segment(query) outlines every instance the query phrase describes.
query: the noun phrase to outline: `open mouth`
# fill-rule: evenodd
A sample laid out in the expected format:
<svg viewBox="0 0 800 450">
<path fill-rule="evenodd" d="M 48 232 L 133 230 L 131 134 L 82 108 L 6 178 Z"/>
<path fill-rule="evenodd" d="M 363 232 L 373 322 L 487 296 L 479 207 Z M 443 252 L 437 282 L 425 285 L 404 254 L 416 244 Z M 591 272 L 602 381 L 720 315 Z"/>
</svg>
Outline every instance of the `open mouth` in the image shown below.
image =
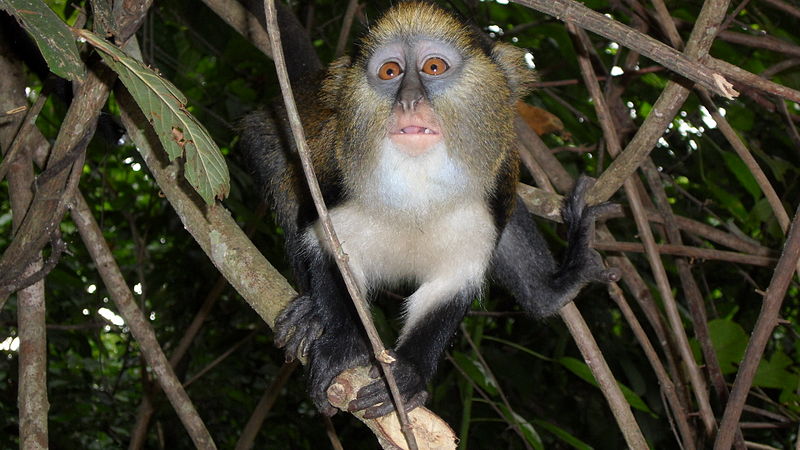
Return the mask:
<svg viewBox="0 0 800 450">
<path fill-rule="evenodd" d="M 422 126 L 415 125 L 407 126 L 402 128 L 397 132 L 391 134 L 410 135 L 420 135 L 418 134 L 427 135 L 439 135 L 438 131 Z"/>
</svg>

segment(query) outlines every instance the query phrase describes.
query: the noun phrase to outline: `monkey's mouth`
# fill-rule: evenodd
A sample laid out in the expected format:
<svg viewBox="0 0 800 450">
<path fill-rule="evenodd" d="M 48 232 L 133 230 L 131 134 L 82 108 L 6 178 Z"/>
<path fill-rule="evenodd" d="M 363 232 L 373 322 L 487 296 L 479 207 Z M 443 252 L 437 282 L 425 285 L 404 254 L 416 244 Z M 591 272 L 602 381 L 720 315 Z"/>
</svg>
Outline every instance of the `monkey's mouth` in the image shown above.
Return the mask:
<svg viewBox="0 0 800 450">
<path fill-rule="evenodd" d="M 389 138 L 396 146 L 401 151 L 409 156 L 416 157 L 426 153 L 438 143 L 442 139 L 439 130 L 416 123 L 409 124 L 407 121 L 391 128 L 389 132 Z"/>
<path fill-rule="evenodd" d="M 413 125 L 411 126 L 407 126 L 395 132 L 390 133 L 392 134 L 399 135 L 404 135 L 408 134 L 411 135 L 415 134 L 432 135 L 439 135 L 438 131 L 422 126 Z"/>
</svg>

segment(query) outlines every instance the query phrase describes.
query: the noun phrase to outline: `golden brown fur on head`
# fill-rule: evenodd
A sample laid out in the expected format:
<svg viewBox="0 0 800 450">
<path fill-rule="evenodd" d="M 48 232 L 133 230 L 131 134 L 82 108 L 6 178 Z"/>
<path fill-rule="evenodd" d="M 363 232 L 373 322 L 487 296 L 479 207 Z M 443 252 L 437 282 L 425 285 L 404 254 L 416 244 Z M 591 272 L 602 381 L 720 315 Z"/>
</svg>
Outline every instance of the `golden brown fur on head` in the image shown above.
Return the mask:
<svg viewBox="0 0 800 450">
<path fill-rule="evenodd" d="M 513 103 L 527 93 L 535 75 L 524 63 L 524 50 L 502 43 L 496 43 L 488 54 L 469 27 L 436 5 L 420 2 L 401 2 L 390 9 L 380 18 L 360 44 L 361 51 L 355 60 L 345 57 L 332 63 L 322 89 L 324 103 L 334 114 L 326 136 L 342 138 L 324 144 L 318 151 L 333 152 L 348 189 L 357 188 L 363 176 L 373 169 L 378 152 L 393 120 L 395 98 L 377 90 L 368 78 L 368 66 L 373 55 L 384 47 L 400 43 L 409 47 L 422 39 L 453 48 L 461 59 L 457 74 L 451 77 L 444 88 L 426 91 L 426 99 L 442 128 L 443 137 L 450 157 L 463 163 L 472 179 L 485 191 L 491 189 L 494 178 L 502 166 L 515 172 L 517 167 L 513 125 Z"/>
<path fill-rule="evenodd" d="M 423 37 L 448 43 L 458 48 L 465 53 L 480 52 L 478 44 L 467 26 L 452 15 L 434 4 L 426 2 L 406 1 L 397 4 L 387 11 L 370 30 L 369 34 L 361 43 L 364 54 L 370 54 L 379 46 L 394 40 Z"/>
</svg>

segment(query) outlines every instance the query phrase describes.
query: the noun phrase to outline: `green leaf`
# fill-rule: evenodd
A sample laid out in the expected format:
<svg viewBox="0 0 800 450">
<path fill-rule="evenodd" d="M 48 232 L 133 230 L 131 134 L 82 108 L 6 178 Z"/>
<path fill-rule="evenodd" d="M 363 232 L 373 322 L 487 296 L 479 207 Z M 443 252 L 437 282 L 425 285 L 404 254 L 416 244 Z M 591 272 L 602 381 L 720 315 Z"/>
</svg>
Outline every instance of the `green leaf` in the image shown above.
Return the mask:
<svg viewBox="0 0 800 450">
<path fill-rule="evenodd" d="M 41 0 L 0 0 L 0 8 L 17 18 L 28 33 L 34 40 L 52 72 L 57 75 L 67 79 L 75 81 L 83 79 L 85 75 L 84 65 L 79 55 L 75 38 L 67 25 Z"/>
<path fill-rule="evenodd" d="M 484 336 L 485 341 L 486 340 L 498 342 L 521 351 L 542 360 L 547 361 L 553 361 L 553 359 L 542 354 L 531 350 L 519 344 L 503 339 L 488 335 Z"/>
<path fill-rule="evenodd" d="M 756 180 L 746 165 L 737 154 L 729 152 L 721 152 L 722 155 L 727 167 L 735 176 L 740 183 L 757 202 L 762 195 L 761 190 Z"/>
<path fill-rule="evenodd" d="M 95 34 L 84 29 L 78 33 L 99 50 L 104 60 L 117 74 L 153 126 L 170 159 L 173 160 L 185 154 L 186 161 L 185 172 L 187 180 L 208 204 L 212 204 L 215 197 L 223 198 L 229 193 L 230 187 L 228 168 L 219 149 L 204 127 L 188 111 L 186 107 L 187 99 L 173 84 L 159 76 L 152 70 Z"/>
<path fill-rule="evenodd" d="M 769 388 L 777 388 L 785 390 L 793 390 L 797 388 L 798 384 L 798 375 L 787 370 L 792 364 L 792 360 L 784 353 L 780 351 L 776 351 L 769 360 L 763 359 L 761 360 L 753 382 L 754 386 Z"/>
<path fill-rule="evenodd" d="M 732 320 L 720 319 L 716 319 L 708 322 L 709 334 L 723 373 L 726 374 L 737 372 L 737 368 L 743 357 L 748 341 L 748 336 L 740 325 Z"/>
<path fill-rule="evenodd" d="M 768 165 L 773 175 L 778 182 L 782 183 L 786 183 L 786 176 L 788 172 L 794 172 L 796 175 L 798 171 L 797 167 L 783 159 L 769 155 L 759 148 L 753 147 L 751 150 L 762 160 Z"/>
<path fill-rule="evenodd" d="M 725 117 L 731 126 L 739 133 L 751 130 L 754 124 L 755 114 L 752 108 L 742 103 L 732 103 L 726 107 L 727 113 Z"/>
<path fill-rule="evenodd" d="M 505 420 L 510 424 L 514 423 L 519 427 L 522 434 L 530 445 L 535 449 L 544 449 L 544 446 L 540 436 L 533 425 L 515 412 L 509 410 L 503 403 L 497 403 L 496 405 L 502 412 Z"/>
<path fill-rule="evenodd" d="M 653 73 L 647 73 L 641 77 L 642 81 L 651 86 L 656 88 L 661 89 L 665 88 L 668 80 L 664 79 Z"/>
<path fill-rule="evenodd" d="M 533 420 L 534 424 L 541 429 L 544 429 L 550 432 L 566 443 L 579 450 L 592 450 L 593 447 L 574 436 L 565 430 L 548 422 L 541 420 Z"/>
<path fill-rule="evenodd" d="M 716 199 L 720 202 L 721 205 L 725 208 L 739 220 L 743 222 L 747 220 L 748 213 L 744 206 L 737 196 L 732 194 L 719 186 L 707 177 L 705 177 L 704 180 L 708 188 Z"/>
<path fill-rule="evenodd" d="M 560 357 L 557 360 L 561 365 L 585 381 L 595 386 L 599 386 L 589 367 L 584 362 L 572 357 Z M 648 413 L 655 417 L 655 414 L 638 395 L 625 385 L 617 381 L 623 395 L 630 406 L 637 409 Z"/>
<path fill-rule="evenodd" d="M 498 393 L 497 386 L 485 367 L 476 360 L 460 352 L 453 352 L 452 356 L 457 365 L 462 370 L 476 383 L 485 391 L 494 397 Z"/>
</svg>

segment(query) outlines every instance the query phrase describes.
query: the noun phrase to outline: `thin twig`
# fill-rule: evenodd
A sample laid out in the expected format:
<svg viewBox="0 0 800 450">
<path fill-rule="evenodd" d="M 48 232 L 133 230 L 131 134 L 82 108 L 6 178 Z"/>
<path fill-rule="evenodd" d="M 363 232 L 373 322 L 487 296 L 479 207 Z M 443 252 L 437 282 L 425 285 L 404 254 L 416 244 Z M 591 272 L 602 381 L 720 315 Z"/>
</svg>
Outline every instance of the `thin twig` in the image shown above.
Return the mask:
<svg viewBox="0 0 800 450">
<path fill-rule="evenodd" d="M 763 300 L 761 311 L 757 320 L 743 359 L 736 376 L 729 400 L 724 412 L 716 442 L 714 446 L 714 450 L 727 450 L 731 446 L 739 420 L 756 372 L 763 355 L 766 346 L 776 325 L 781 306 L 790 281 L 800 258 L 800 206 L 795 213 L 782 254 L 778 262 Z"/>
<path fill-rule="evenodd" d="M 416 440 L 410 426 L 403 400 L 391 369 L 392 359 L 383 345 L 371 319 L 367 304 L 362 295 L 348 264 L 348 259 L 336 235 L 321 193 L 311 161 L 298 111 L 294 101 L 283 54 L 275 9 L 274 0 L 264 0 L 270 40 L 273 44 L 273 56 L 287 113 L 306 179 L 326 238 L 334 254 L 337 265 L 363 325 L 366 331 L 376 359 L 380 365 L 387 382 L 404 435 L 411 450 L 417 450 Z"/>
<path fill-rule="evenodd" d="M 132 294 L 125 281 L 106 241 L 83 196 L 78 193 L 71 211 L 71 215 L 111 297 L 134 337 L 140 345 L 141 351 L 149 366 L 155 371 L 158 381 L 171 403 L 197 448 L 206 449 L 216 449 L 214 442 L 187 394 L 171 367 L 159 344 L 152 326 L 138 307 Z"/>
<path fill-rule="evenodd" d="M 706 260 L 715 260 L 767 267 L 773 266 L 777 259 L 771 257 L 745 254 L 741 253 L 673 244 L 656 244 L 656 250 L 660 253 Z M 592 247 L 599 250 L 644 253 L 645 249 L 640 243 L 630 242 L 621 242 L 595 241 Z"/>
<path fill-rule="evenodd" d="M 26 114 L 21 122 L 13 140 L 10 145 L 4 145 L 9 150 L 3 155 L 3 159 L 0 163 L 0 181 L 4 178 L 8 170 L 9 166 L 14 160 L 20 148 L 23 148 L 22 142 L 26 142 L 26 136 L 34 126 L 37 118 L 48 97 L 47 93 L 48 89 L 43 89 L 40 93 L 36 101 L 27 111 Z"/>
<path fill-rule="evenodd" d="M 224 352 L 209 363 L 182 384 L 184 388 L 188 388 L 188 387 L 226 359 L 232 354 L 256 335 L 258 331 L 254 330 L 249 333 L 243 338 L 231 346 L 227 348 L 225 352 Z"/>
<path fill-rule="evenodd" d="M 649 36 L 635 30 L 619 22 L 604 16 L 600 13 L 592 10 L 582 4 L 572 0 L 515 0 L 515 2 L 536 10 L 544 12 L 564 21 L 570 22 L 619 43 L 624 46 L 632 49 L 689 79 L 727 98 L 732 98 L 739 95 L 722 76 L 709 70 L 701 64 L 692 60 L 694 55 L 681 53 Z"/>
<path fill-rule="evenodd" d="M 349 0 L 348 5 L 343 18 L 342 25 L 336 47 L 335 53 L 335 57 L 341 57 L 345 52 L 345 48 L 355 16 L 356 11 L 358 8 L 358 0 Z"/>
<path fill-rule="evenodd" d="M 610 283 L 608 288 L 609 294 L 619 308 L 634 333 L 654 371 L 661 387 L 662 391 L 668 402 L 678 426 L 681 436 L 680 444 L 683 449 L 690 450 L 695 448 L 693 433 L 688 421 L 688 414 L 678 397 L 675 387 L 665 369 L 644 330 L 627 302 L 621 289 L 617 283 Z"/>
<path fill-rule="evenodd" d="M 284 364 L 275 376 L 271 384 L 266 390 L 254 409 L 252 414 L 242 432 L 236 445 L 235 450 L 248 450 L 252 448 L 255 439 L 272 407 L 275 403 L 294 370 L 299 366 L 299 362 L 296 360 Z"/>
<path fill-rule="evenodd" d="M 632 179 L 628 177 L 623 183 L 625 191 L 635 218 L 637 228 L 647 250 L 647 255 L 662 298 L 673 333 L 677 339 L 678 349 L 685 365 L 693 388 L 703 422 L 708 436 L 712 433 L 716 425 L 706 390 L 705 382 L 695 361 L 685 333 L 663 264 L 659 256 L 651 230 L 645 214 L 641 198 Z M 617 157 L 621 154 L 621 144 L 609 110 L 594 74 L 591 64 L 583 51 L 579 47 L 578 60 L 581 72 L 594 103 L 596 112 L 602 128 L 610 156 Z M 574 25 L 568 24 L 568 29 L 577 35 L 579 41 L 584 48 L 591 46 L 585 31 L 577 29 Z"/>
<path fill-rule="evenodd" d="M 501 409 L 497 406 L 497 402 L 493 401 L 483 389 L 460 367 L 450 354 L 446 354 L 446 358 L 461 375 L 469 382 L 472 387 L 501 418 L 505 417 L 505 415 Z M 528 446 L 527 440 L 522 435 L 524 444 Z M 514 412 L 510 408 L 509 412 Z"/>
<path fill-rule="evenodd" d="M 501 400 L 510 413 L 510 419 L 509 423 L 513 429 L 520 437 L 526 449 L 531 449 L 531 448 L 520 428 L 516 415 L 498 380 L 493 373 L 490 367 L 483 357 L 480 350 L 471 337 L 463 323 L 461 325 L 462 333 L 478 359 L 480 363 L 486 371 L 486 373 L 493 383 L 496 388 Z"/>
<path fill-rule="evenodd" d="M 648 448 L 647 444 L 627 402 L 624 397 L 617 381 L 614 377 L 597 344 L 589 328 L 574 303 L 569 303 L 561 309 L 560 314 L 568 328 L 585 362 L 590 369 L 607 401 L 610 408 L 629 447 L 635 449 L 644 449 Z"/>
</svg>

